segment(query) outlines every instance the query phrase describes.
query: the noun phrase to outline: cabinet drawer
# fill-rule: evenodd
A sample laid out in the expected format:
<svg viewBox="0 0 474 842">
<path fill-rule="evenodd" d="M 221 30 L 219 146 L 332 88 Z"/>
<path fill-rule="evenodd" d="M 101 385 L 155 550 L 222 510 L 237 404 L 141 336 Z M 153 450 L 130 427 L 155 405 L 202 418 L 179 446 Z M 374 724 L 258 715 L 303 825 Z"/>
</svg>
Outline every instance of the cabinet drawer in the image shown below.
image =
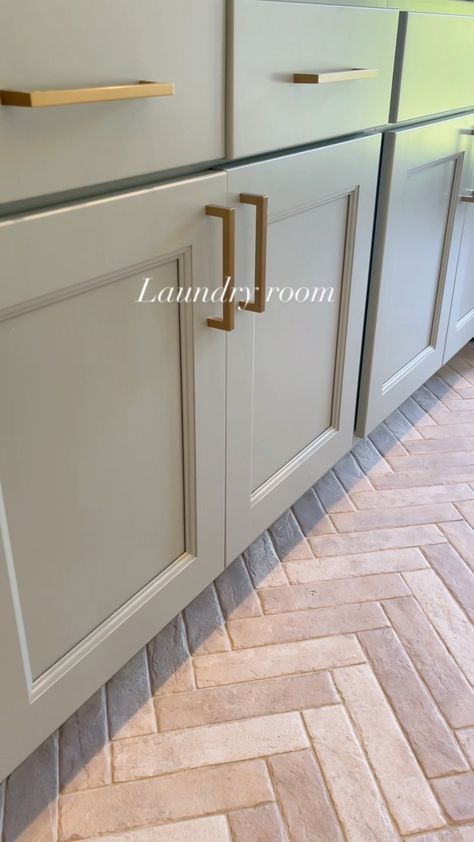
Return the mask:
<svg viewBox="0 0 474 842">
<path fill-rule="evenodd" d="M 28 107 L 0 106 L 0 153 L 2 164 L 0 203 L 121 179 L 222 157 L 224 153 L 224 32 L 225 0 L 134 0 L 81 0 L 80 4 L 51 0 L 40 3 L 28 0 L 0 4 L 0 30 L 3 36 L 0 57 L 0 90 L 52 92 L 55 100 L 59 89 L 93 89 L 99 86 L 128 86 L 141 80 L 174 84 L 174 94 L 50 107 Z M 127 96 L 151 92 L 145 85 L 136 90 L 118 92 Z"/>
<path fill-rule="evenodd" d="M 232 8 L 231 51 L 229 82 L 230 88 L 229 150 L 233 158 L 312 142 L 365 129 L 386 123 L 388 118 L 398 15 L 396 11 L 314 5 L 314 3 L 266 2 L 259 0 L 234 0 Z"/>
<path fill-rule="evenodd" d="M 428 115 L 466 108 L 474 103 L 474 17 L 413 13 L 402 13 L 400 24 L 400 39 L 391 118 L 392 122 L 408 120 Z"/>
</svg>

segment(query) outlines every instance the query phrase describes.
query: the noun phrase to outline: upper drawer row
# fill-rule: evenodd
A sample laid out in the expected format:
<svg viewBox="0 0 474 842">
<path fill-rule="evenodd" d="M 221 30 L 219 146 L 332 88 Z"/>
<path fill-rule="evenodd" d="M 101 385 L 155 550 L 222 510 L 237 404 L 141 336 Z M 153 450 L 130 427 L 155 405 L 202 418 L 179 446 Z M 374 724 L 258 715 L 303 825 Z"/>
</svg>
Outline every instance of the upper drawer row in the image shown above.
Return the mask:
<svg viewBox="0 0 474 842">
<path fill-rule="evenodd" d="M 0 88 L 3 92 L 0 113 L 0 203 L 90 186 L 229 157 L 242 157 L 335 137 L 388 123 L 398 21 L 397 11 L 266 0 L 100 0 L 82 0 L 77 4 L 60 0 L 17 0 L 0 5 L 0 30 L 4 35 L 0 61 Z M 474 62 L 474 50 L 468 47 L 474 36 L 474 18 L 409 14 L 405 43 L 405 69 L 398 80 L 399 97 L 392 100 L 392 120 L 468 106 Z M 227 143 L 225 138 L 226 16 L 227 8 Z"/>
</svg>

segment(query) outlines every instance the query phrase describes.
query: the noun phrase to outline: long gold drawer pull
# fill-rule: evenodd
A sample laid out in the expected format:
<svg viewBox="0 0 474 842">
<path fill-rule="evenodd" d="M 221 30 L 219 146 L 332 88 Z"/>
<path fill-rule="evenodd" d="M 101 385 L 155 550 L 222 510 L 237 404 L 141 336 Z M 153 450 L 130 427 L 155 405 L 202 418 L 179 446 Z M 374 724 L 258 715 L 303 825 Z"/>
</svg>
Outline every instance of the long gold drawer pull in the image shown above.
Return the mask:
<svg viewBox="0 0 474 842">
<path fill-rule="evenodd" d="M 373 78 L 378 75 L 378 69 L 374 69 L 352 68 L 352 69 L 328 71 L 324 72 L 304 73 L 295 73 L 293 79 L 294 83 L 301 84 L 318 84 L 348 81 L 352 81 Z"/>
<path fill-rule="evenodd" d="M 234 309 L 235 243 L 235 209 L 214 205 L 207 205 L 205 209 L 206 215 L 221 218 L 223 225 L 223 295 L 222 299 L 223 309 L 223 318 L 208 317 L 207 322 L 208 326 L 221 330 L 230 331 L 234 330 Z"/>
<path fill-rule="evenodd" d="M 467 194 L 461 196 L 461 201 L 470 203 L 474 203 L 474 190 L 470 190 Z"/>
<path fill-rule="evenodd" d="M 262 314 L 265 310 L 266 296 L 266 270 L 267 236 L 268 197 L 266 196 L 242 193 L 240 196 L 240 202 L 246 204 L 254 205 L 256 208 L 256 231 L 255 254 L 255 294 L 253 302 L 249 302 L 239 301 L 239 308 Z"/>
<path fill-rule="evenodd" d="M 174 95 L 175 91 L 174 82 L 160 82 L 140 81 L 134 84 L 99 87 L 55 90 L 42 90 L 22 91 L 0 90 L 0 103 L 4 106 L 35 108 L 80 104 L 109 101 L 148 98 Z"/>
</svg>

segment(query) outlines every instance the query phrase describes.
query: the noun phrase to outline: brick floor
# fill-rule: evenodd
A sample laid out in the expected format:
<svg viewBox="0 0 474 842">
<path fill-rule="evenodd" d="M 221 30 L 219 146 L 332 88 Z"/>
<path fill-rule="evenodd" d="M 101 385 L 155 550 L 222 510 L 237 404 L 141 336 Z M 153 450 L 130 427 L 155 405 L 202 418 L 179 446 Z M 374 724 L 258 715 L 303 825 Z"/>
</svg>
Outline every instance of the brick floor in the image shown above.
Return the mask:
<svg viewBox="0 0 474 842">
<path fill-rule="evenodd" d="M 474 362 L 474 351 L 467 347 L 311 489 L 206 590 L 0 786 L 0 826 L 3 818 L 3 842 L 276 842 L 381 842 L 404 839 L 422 842 L 474 842 Z"/>
</svg>

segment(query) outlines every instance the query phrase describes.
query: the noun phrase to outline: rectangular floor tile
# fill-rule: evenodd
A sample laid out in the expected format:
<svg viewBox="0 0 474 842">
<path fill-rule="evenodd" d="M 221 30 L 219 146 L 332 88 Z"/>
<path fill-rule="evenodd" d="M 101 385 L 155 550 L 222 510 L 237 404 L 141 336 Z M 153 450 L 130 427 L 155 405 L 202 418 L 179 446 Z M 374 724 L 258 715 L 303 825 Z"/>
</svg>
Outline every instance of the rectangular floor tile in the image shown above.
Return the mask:
<svg viewBox="0 0 474 842">
<path fill-rule="evenodd" d="M 377 574 L 337 580 L 320 581 L 313 584 L 295 585 L 289 588 L 270 589 L 260 592 L 265 613 L 278 613 L 296 611 L 307 609 L 333 606 L 359 602 L 371 602 L 383 599 L 388 599 L 409 594 L 409 589 L 398 572 L 391 574 Z"/>
<path fill-rule="evenodd" d="M 404 577 L 429 620 L 436 629 L 469 681 L 474 684 L 474 630 L 462 611 L 449 592 L 432 570 L 405 572 Z"/>
<path fill-rule="evenodd" d="M 215 587 L 212 583 L 198 595 L 186 608 L 183 613 L 191 655 L 230 650 L 230 645 Z"/>
<path fill-rule="evenodd" d="M 359 637 L 368 655 L 373 668 L 403 728 L 426 775 L 430 777 L 465 771 L 468 767 L 455 738 L 406 654 L 395 633 L 391 628 L 362 632 Z"/>
<path fill-rule="evenodd" d="M 61 728 L 59 741 L 60 779 L 62 792 L 106 785 L 112 782 L 111 761 L 106 708 L 105 687 L 101 689 L 75 712 Z"/>
<path fill-rule="evenodd" d="M 256 616 L 262 613 L 259 601 L 252 584 L 246 567 L 241 556 L 232 562 L 215 581 L 216 588 L 223 613 L 226 620 L 235 618 Z"/>
<path fill-rule="evenodd" d="M 288 510 L 285 514 L 280 517 L 269 529 L 277 554 L 281 561 L 286 561 L 292 559 L 302 559 L 312 557 L 312 553 L 307 541 L 292 511 Z"/>
<path fill-rule="evenodd" d="M 348 453 L 334 466 L 333 470 L 340 482 L 347 492 L 356 491 L 362 491 L 371 490 L 373 487 L 370 481 L 364 474 L 362 470 L 352 454 Z"/>
<path fill-rule="evenodd" d="M 456 827 L 450 827 L 446 829 L 433 832 L 434 833 L 420 834 L 410 837 L 410 842 L 472 842 L 474 839 L 474 825 L 468 825 L 470 826 Z"/>
<path fill-rule="evenodd" d="M 464 467 L 474 464 L 474 452 L 466 451 L 462 452 L 456 452 L 416 455 L 400 456 L 390 458 L 389 462 L 395 472 L 404 472 L 424 470 L 441 470 L 445 468 L 451 468 L 459 466 Z"/>
<path fill-rule="evenodd" d="M 176 692 L 192 689 L 195 685 L 193 672 L 183 619 L 181 613 L 167 625 L 147 646 L 152 691 L 154 694 Z"/>
<path fill-rule="evenodd" d="M 278 807 L 274 804 L 268 804 L 260 806 L 232 812 L 227 814 L 233 842 L 288 842 L 288 838 Z"/>
<path fill-rule="evenodd" d="M 452 727 L 457 728 L 474 724 L 474 692 L 470 685 L 414 598 L 410 597 L 388 601 L 384 604 L 384 608 L 404 647 L 432 694 L 436 702 Z"/>
<path fill-rule="evenodd" d="M 116 741 L 113 746 L 114 781 L 123 781 L 156 776 L 199 767 L 240 761 L 305 748 L 308 742 L 298 713 L 293 712 L 246 719 L 222 724 L 208 725 L 195 728 Z"/>
<path fill-rule="evenodd" d="M 107 686 L 107 703 L 110 735 L 111 739 L 128 737 L 151 733 L 156 731 L 156 722 L 152 699 L 146 652 L 143 648 L 139 653 L 126 664 L 109 682 Z"/>
<path fill-rule="evenodd" d="M 468 523 L 460 522 L 442 524 L 442 531 L 452 545 L 468 565 L 474 572 L 474 531 Z"/>
<path fill-rule="evenodd" d="M 58 804 L 57 800 L 59 788 L 58 771 L 58 738 L 56 734 L 48 739 L 21 764 L 10 776 L 6 784 L 4 814 L 3 842 L 57 842 Z"/>
<path fill-rule="evenodd" d="M 336 666 L 359 663 L 365 659 L 356 638 L 352 635 L 342 635 L 305 641 L 266 646 L 220 654 L 201 656 L 194 660 L 198 687 L 205 687 L 249 681 L 255 679 L 264 678 L 329 669 Z"/>
<path fill-rule="evenodd" d="M 313 488 L 310 488 L 293 506 L 293 510 L 302 530 L 306 536 L 310 536 L 322 534 L 329 534 L 335 532 L 335 528 L 325 511 Z M 345 498 L 345 493 L 340 486 L 340 492 Z"/>
<path fill-rule="evenodd" d="M 296 562 L 285 564 L 285 569 L 291 584 L 303 584 L 334 579 L 338 579 L 383 573 L 391 573 L 417 569 L 427 567 L 427 562 L 420 549 L 416 548 L 402 548 L 404 549 L 384 550 L 341 556 L 319 557 L 299 563 Z"/>
<path fill-rule="evenodd" d="M 382 456 L 393 455 L 406 455 L 407 451 L 403 445 L 385 423 L 381 423 L 369 434 L 369 438 L 379 452 Z"/>
<path fill-rule="evenodd" d="M 376 530 L 385 528 L 423 524 L 435 524 L 443 521 L 460 520 L 461 516 L 457 509 L 449 503 L 431 503 L 426 505 L 415 505 L 408 507 L 388 508 L 337 514 L 332 517 L 338 532 L 359 532 L 367 530 Z"/>
<path fill-rule="evenodd" d="M 304 717 L 318 757 L 320 762 L 348 842 L 394 842 L 399 839 L 368 764 L 346 712 L 342 706 L 305 711 Z"/>
<path fill-rule="evenodd" d="M 440 800 L 450 819 L 461 822 L 474 819 L 474 772 L 472 771 L 467 773 L 438 779 L 433 781 L 433 785 Z"/>
<path fill-rule="evenodd" d="M 420 432 L 414 427 L 410 423 L 406 417 L 397 409 L 386 418 L 384 423 L 397 439 L 402 442 L 419 439 L 421 436 Z"/>
<path fill-rule="evenodd" d="M 435 799 L 411 749 L 369 666 L 360 665 L 334 671 L 334 678 L 348 711 L 355 722 L 371 763 L 389 806 L 402 834 L 407 834 L 439 827 L 445 823 Z"/>
<path fill-rule="evenodd" d="M 269 759 L 269 768 L 277 796 L 289 830 L 292 842 L 329 842 L 344 842 L 344 838 L 333 806 L 330 799 L 320 770 L 311 750 L 278 755 Z"/>
<path fill-rule="evenodd" d="M 345 554 L 408 547 L 415 547 L 433 543 L 440 543 L 443 539 L 442 534 L 436 526 L 432 524 L 417 526 L 404 526 L 396 528 L 376 529 L 372 531 L 356 532 L 351 532 L 329 536 L 320 536 L 310 539 L 311 548 L 316 556 L 341 555 Z"/>
<path fill-rule="evenodd" d="M 375 474 L 386 473 L 391 473 L 392 469 L 377 449 L 369 437 L 360 439 L 354 444 L 351 452 L 364 473 L 369 478 Z"/>
<path fill-rule="evenodd" d="M 346 491 L 332 469 L 324 475 L 321 479 L 316 482 L 314 489 L 326 512 L 331 513 L 345 511 L 349 511 L 353 509 L 353 505 Z"/>
<path fill-rule="evenodd" d="M 60 798 L 60 842 L 70 842 L 87 838 L 99 834 L 123 832 L 138 826 L 151 826 L 212 813 L 220 813 L 275 800 L 266 765 L 262 759 L 240 763 L 188 771 L 157 778 L 129 782 L 65 795 Z"/>
<path fill-rule="evenodd" d="M 443 453 L 460 451 L 461 452 L 474 448 L 474 437 L 470 438 L 460 436 L 460 437 L 424 439 L 409 443 L 407 443 L 407 449 L 409 454 L 413 455 Z"/>
<path fill-rule="evenodd" d="M 231 842 L 227 821 L 224 816 L 213 816 L 173 823 L 169 825 L 152 828 L 143 828 L 117 835 L 88 838 L 85 842 Z"/>
<path fill-rule="evenodd" d="M 474 423 L 459 423 L 457 424 L 445 424 L 423 429 L 423 439 L 437 439 L 463 437 L 474 437 Z"/>
<path fill-rule="evenodd" d="M 353 494 L 352 498 L 358 509 L 391 509 L 395 507 L 416 506 L 421 504 L 432 503 L 454 502 L 473 499 L 474 493 L 468 484 L 454 484 L 438 485 L 391 490 L 382 490 Z"/>
<path fill-rule="evenodd" d="M 287 584 L 287 580 L 281 563 L 277 555 L 268 531 L 264 533 L 245 550 L 243 557 L 254 586 L 255 588 L 266 587 L 274 587 Z"/>
<path fill-rule="evenodd" d="M 461 729 L 457 730 L 456 734 L 461 745 L 472 768 L 474 768 L 474 727 L 472 728 Z"/>
<path fill-rule="evenodd" d="M 450 544 L 448 543 L 426 547 L 425 552 L 427 559 L 456 599 L 464 609 L 474 623 L 474 574 Z"/>
<path fill-rule="evenodd" d="M 394 473 L 390 475 L 382 475 L 374 478 L 374 485 L 377 490 L 382 489 L 398 489 L 442 484 L 452 482 L 457 484 L 462 483 L 470 483 L 474 482 L 474 466 L 470 465 L 465 467 L 457 466 L 440 469 L 435 469 L 413 470 L 403 473 Z"/>
<path fill-rule="evenodd" d="M 262 617 L 229 622 L 229 631 L 234 649 L 239 649 L 284 642 L 288 642 L 360 631 L 364 629 L 372 629 L 387 625 L 386 615 L 377 603 L 359 603 L 347 605 L 278 614 L 268 614 Z"/>
<path fill-rule="evenodd" d="M 161 731 L 175 730 L 180 728 L 222 722 L 295 710 L 305 707 L 317 707 L 334 703 L 339 700 L 330 674 L 326 672 L 316 672 L 299 675 L 292 675 L 196 690 L 188 693 L 156 697 L 155 702 Z"/>
</svg>

